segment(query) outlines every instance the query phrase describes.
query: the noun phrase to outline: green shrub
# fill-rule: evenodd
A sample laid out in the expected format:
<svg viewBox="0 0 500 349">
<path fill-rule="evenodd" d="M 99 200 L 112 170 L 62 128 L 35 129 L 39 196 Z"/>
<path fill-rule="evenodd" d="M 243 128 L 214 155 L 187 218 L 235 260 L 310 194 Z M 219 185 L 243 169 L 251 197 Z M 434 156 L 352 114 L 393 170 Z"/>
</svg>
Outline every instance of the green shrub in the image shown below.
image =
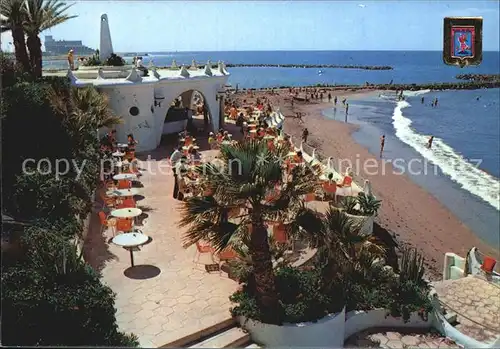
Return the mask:
<svg viewBox="0 0 500 349">
<path fill-rule="evenodd" d="M 124 66 L 126 62 L 125 61 L 122 57 L 114 53 L 112 53 L 109 58 L 105 61 L 103 65 L 108 66 Z"/>
<path fill-rule="evenodd" d="M 321 274 L 316 270 L 301 270 L 289 267 L 285 267 L 276 271 L 276 285 L 280 306 L 280 312 L 279 316 L 282 322 L 295 323 L 301 322 L 316 321 L 331 313 L 335 313 L 341 311 L 343 306 L 343 299 L 325 291 Z M 256 300 L 247 284 L 243 284 L 243 288 L 233 294 L 229 299 L 237 305 L 231 309 L 232 316 L 243 316 L 250 319 L 261 321 L 263 310 L 258 308 Z"/>
<path fill-rule="evenodd" d="M 120 333 L 116 324 L 114 303 L 115 295 L 109 287 L 102 285 L 96 272 L 89 266 L 83 263 L 74 246 L 57 235 L 39 227 L 31 227 L 23 237 L 23 248 L 26 254 L 14 263 L 6 263 L 2 265 L 2 344 L 12 346 L 138 346 L 137 337 Z"/>
<path fill-rule="evenodd" d="M 92 56 L 87 58 L 83 63 L 84 66 L 101 66 L 102 64 L 102 63 L 99 58 L 98 54 L 93 54 Z"/>
</svg>

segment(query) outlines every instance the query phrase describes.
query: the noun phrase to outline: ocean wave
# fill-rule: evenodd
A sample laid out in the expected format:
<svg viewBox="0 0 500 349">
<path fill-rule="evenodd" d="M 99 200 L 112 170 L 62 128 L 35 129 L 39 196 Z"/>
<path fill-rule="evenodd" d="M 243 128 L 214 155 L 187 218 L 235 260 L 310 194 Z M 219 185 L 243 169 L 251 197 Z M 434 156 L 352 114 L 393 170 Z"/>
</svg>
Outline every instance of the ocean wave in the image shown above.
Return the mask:
<svg viewBox="0 0 500 349">
<path fill-rule="evenodd" d="M 432 90 L 429 89 L 424 89 L 426 90 L 410 91 L 405 91 L 403 92 L 403 96 L 408 97 L 413 97 L 428 93 Z"/>
<path fill-rule="evenodd" d="M 412 121 L 403 115 L 403 109 L 412 106 L 406 101 L 399 101 L 395 107 L 392 119 L 396 135 L 399 139 L 413 148 L 425 158 L 441 169 L 443 173 L 447 175 L 464 189 L 481 198 L 495 208 L 500 211 L 500 181 L 496 178 L 480 169 L 470 161 L 477 162 L 472 159 L 468 160 L 458 153 L 441 139 L 435 137 L 431 149 L 426 148 L 429 136 L 419 134 L 411 128 Z"/>
</svg>

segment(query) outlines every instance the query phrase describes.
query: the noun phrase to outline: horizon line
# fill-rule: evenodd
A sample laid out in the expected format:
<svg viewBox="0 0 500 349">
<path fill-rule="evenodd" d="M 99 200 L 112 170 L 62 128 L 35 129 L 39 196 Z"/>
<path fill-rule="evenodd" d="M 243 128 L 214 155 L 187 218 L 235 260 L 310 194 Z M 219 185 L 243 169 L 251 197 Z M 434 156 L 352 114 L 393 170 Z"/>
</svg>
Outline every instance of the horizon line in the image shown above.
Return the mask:
<svg viewBox="0 0 500 349">
<path fill-rule="evenodd" d="M 360 49 L 338 50 L 312 49 L 286 49 L 268 50 L 270 49 L 262 50 L 256 50 L 246 49 L 244 50 L 186 50 L 164 51 L 153 51 L 137 50 L 121 51 L 117 50 L 116 53 L 138 53 L 136 52 L 145 53 L 181 53 L 204 52 L 282 52 L 286 51 L 303 52 L 409 52 L 442 52 L 442 50 L 430 50 L 408 49 L 384 49 L 366 50 Z M 483 52 L 496 52 L 500 53 L 500 50 L 483 50 Z"/>
</svg>

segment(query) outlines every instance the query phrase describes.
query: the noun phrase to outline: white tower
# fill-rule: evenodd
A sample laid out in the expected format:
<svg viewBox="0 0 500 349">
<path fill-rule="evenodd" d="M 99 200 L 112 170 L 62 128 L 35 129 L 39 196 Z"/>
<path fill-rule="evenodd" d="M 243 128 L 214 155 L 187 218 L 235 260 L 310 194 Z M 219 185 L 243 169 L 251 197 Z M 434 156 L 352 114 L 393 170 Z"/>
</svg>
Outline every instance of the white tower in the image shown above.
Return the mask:
<svg viewBox="0 0 500 349">
<path fill-rule="evenodd" d="M 112 43 L 111 38 L 107 14 L 102 14 L 101 17 L 100 40 L 100 46 L 99 50 L 101 62 L 109 58 L 113 51 Z"/>
</svg>

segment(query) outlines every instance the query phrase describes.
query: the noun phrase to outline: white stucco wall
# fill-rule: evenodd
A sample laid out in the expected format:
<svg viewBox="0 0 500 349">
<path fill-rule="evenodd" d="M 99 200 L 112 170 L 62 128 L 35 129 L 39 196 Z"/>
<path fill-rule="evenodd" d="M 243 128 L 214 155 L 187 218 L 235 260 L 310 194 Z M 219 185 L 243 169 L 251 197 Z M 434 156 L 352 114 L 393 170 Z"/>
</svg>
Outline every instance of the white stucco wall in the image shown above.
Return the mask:
<svg viewBox="0 0 500 349">
<path fill-rule="evenodd" d="M 175 80 L 161 80 L 154 86 L 154 94 L 158 101 L 161 101 L 161 105 L 154 108 L 154 116 L 156 128 L 155 135 L 157 144 L 159 144 L 163 130 L 165 117 L 168 110 L 173 100 L 182 94 L 188 91 L 193 90 L 199 91 L 203 96 L 208 106 L 214 130 L 220 128 L 219 121 L 219 104 L 216 100 L 217 91 L 226 84 L 228 77 L 226 76 L 216 77 L 195 79 Z M 181 130 L 173 130 L 173 132 L 178 132 Z M 157 98 L 162 98 L 161 100 Z"/>
<path fill-rule="evenodd" d="M 338 348 L 343 347 L 344 339 L 345 313 L 343 309 L 341 313 L 330 315 L 316 322 L 312 322 L 293 324 L 285 324 L 281 326 L 260 323 L 242 318 L 239 319 L 240 323 L 250 334 L 253 341 L 267 347 L 315 347 Z"/>
<path fill-rule="evenodd" d="M 154 101 L 154 84 L 138 84 L 136 85 L 113 86 L 107 87 L 99 87 L 99 91 L 107 95 L 109 105 L 115 114 L 123 119 L 123 124 L 116 125 L 117 137 L 117 141 L 121 143 L 126 143 L 128 134 L 132 133 L 135 139 L 139 142 L 136 147 L 136 151 L 141 151 L 150 150 L 156 148 L 158 144 L 155 137 L 155 132 Z M 139 110 L 139 114 L 135 116 L 130 115 L 130 108 L 136 106 Z"/>
<path fill-rule="evenodd" d="M 374 327 L 403 328 L 430 328 L 432 325 L 432 319 L 429 315 L 429 321 L 423 321 L 417 313 L 411 314 L 409 321 L 405 323 L 402 318 L 397 318 L 387 315 L 387 310 L 383 309 L 376 309 L 378 310 L 364 311 L 351 311 L 346 314 L 344 339 L 348 338 L 354 334 L 367 329 Z"/>
</svg>

